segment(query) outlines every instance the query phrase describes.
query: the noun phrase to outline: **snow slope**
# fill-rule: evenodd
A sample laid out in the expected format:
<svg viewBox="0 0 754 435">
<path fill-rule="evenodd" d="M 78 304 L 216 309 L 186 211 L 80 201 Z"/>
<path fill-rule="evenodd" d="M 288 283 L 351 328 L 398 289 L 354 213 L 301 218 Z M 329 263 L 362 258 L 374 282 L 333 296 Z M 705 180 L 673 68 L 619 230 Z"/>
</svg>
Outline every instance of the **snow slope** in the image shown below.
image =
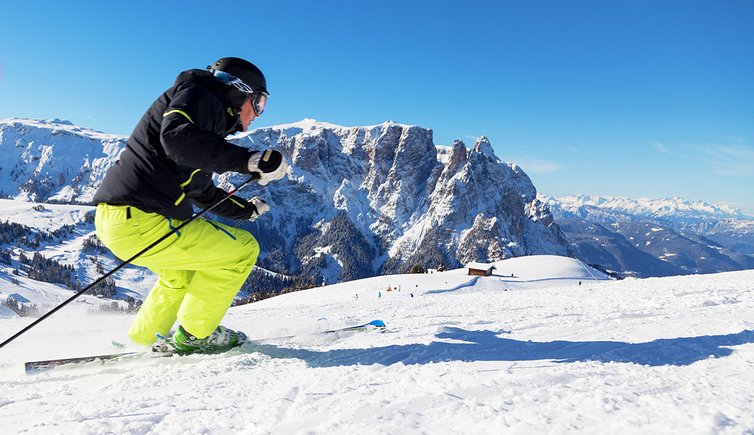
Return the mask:
<svg viewBox="0 0 754 435">
<path fill-rule="evenodd" d="M 52 232 L 60 229 L 65 225 L 72 226 L 76 229 L 64 238 L 56 238 L 42 243 L 40 247 L 34 249 L 26 247 L 10 247 L 16 254 L 23 251 L 29 258 L 37 251 L 45 257 L 66 265 L 73 266 L 82 285 L 88 285 L 101 276 L 92 262 L 93 255 L 83 250 L 84 241 L 94 234 L 94 225 L 85 221 L 86 214 L 94 211 L 94 206 L 57 204 L 40 204 L 18 200 L 0 199 L 0 221 L 21 224 L 40 232 Z M 73 296 L 74 291 L 61 284 L 50 284 L 30 279 L 24 276 L 12 276 L 12 270 L 19 265 L 8 266 L 0 263 L 0 301 L 12 293 L 17 293 L 40 307 L 56 304 Z M 128 265 L 114 276 L 119 296 L 128 295 L 142 299 L 151 288 L 156 280 L 156 276 L 144 268 Z M 121 263 L 109 252 L 100 252 L 96 257 L 106 271 L 112 270 Z M 88 303 L 93 310 L 100 303 L 110 304 L 113 300 L 103 299 L 98 302 L 94 296 L 84 296 L 80 301 Z"/>
<path fill-rule="evenodd" d="M 92 315 L 75 306 L 65 309 L 0 352 L 0 425 L 5 433 L 341 433 L 345 434 L 410 433 L 751 433 L 754 429 L 751 404 L 754 399 L 754 271 L 638 280 L 610 281 L 571 258 L 536 256 L 500 261 L 493 277 L 470 277 L 461 270 L 425 275 L 383 276 L 288 294 L 230 310 L 223 324 L 247 331 L 255 341 L 227 355 L 135 360 L 112 364 L 94 363 L 25 376 L 21 364 L 24 360 L 112 352 L 111 339 L 122 340 L 131 317 Z M 387 322 L 388 332 L 324 335 L 306 333 L 378 318 Z M 0 337 L 8 336 L 29 320 L 0 318 Z M 293 339 L 274 338 L 301 333 Z"/>
</svg>

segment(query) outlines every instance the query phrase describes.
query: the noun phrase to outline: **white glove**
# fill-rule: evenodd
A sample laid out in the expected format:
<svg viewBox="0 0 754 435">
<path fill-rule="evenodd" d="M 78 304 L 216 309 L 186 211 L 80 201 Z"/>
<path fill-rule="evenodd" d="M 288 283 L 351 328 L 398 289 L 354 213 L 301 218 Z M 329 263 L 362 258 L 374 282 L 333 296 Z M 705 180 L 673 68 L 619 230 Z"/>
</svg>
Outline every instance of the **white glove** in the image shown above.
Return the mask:
<svg viewBox="0 0 754 435">
<path fill-rule="evenodd" d="M 270 210 L 270 207 L 265 201 L 258 197 L 253 198 L 248 201 L 255 207 L 256 211 L 250 216 L 249 220 L 254 221 L 263 214 Z"/>
<path fill-rule="evenodd" d="M 282 178 L 286 175 L 288 166 L 285 156 L 278 151 L 272 150 L 268 150 L 263 152 L 253 152 L 248 162 L 248 168 L 250 172 L 259 174 L 259 178 L 258 183 L 263 186 L 272 181 Z"/>
</svg>

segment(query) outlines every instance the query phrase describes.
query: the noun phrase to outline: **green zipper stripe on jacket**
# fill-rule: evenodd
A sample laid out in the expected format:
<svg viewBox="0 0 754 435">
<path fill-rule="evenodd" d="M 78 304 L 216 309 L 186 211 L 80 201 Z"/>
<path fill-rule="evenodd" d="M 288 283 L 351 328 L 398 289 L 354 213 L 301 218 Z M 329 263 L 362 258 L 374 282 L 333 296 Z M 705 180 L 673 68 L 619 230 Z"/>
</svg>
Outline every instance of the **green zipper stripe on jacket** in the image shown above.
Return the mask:
<svg viewBox="0 0 754 435">
<path fill-rule="evenodd" d="M 187 181 L 179 185 L 181 189 L 182 189 L 191 183 L 192 180 L 194 175 L 201 171 L 201 169 L 195 169 L 191 174 Z M 178 198 L 174 204 L 176 206 L 177 206 L 184 200 L 186 196 L 185 192 L 183 192 L 179 198 Z"/>
<path fill-rule="evenodd" d="M 194 123 L 190 116 L 182 110 L 181 110 L 176 109 L 165 112 L 163 115 L 163 119 L 164 118 L 171 114 L 176 113 L 183 115 L 186 118 L 193 124 Z"/>
<path fill-rule="evenodd" d="M 237 205 L 242 208 L 245 208 L 245 206 L 241 203 L 237 201 L 231 197 L 230 199 L 229 197 L 230 201 L 231 201 Z"/>
<path fill-rule="evenodd" d="M 190 184 L 195 174 L 201 171 L 201 169 L 197 169 L 193 171 L 188 179 L 188 180 L 181 184 L 180 185 L 181 188 L 183 188 Z"/>
<path fill-rule="evenodd" d="M 179 198 L 175 201 L 174 205 L 177 206 L 181 203 L 186 196 L 185 192 L 183 192 Z"/>
</svg>

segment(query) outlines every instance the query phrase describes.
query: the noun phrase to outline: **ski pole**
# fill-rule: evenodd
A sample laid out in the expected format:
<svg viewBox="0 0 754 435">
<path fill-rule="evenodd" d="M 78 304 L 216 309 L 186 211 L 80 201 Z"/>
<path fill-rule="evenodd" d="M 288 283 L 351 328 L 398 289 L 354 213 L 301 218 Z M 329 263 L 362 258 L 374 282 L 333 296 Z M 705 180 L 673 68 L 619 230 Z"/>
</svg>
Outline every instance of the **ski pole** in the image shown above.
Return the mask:
<svg viewBox="0 0 754 435">
<path fill-rule="evenodd" d="M 0 348 L 11 342 L 29 330 L 49 317 L 53 314 L 97 285 L 118 271 L 174 234 L 199 217 L 212 210 L 228 199 L 246 185 L 260 178 L 260 173 L 253 173 L 249 178 L 218 201 L 202 210 L 149 245 L 89 285 L 85 288 L 81 290 L 65 301 L 33 322 L 22 329 L 0 344 Z"/>
</svg>

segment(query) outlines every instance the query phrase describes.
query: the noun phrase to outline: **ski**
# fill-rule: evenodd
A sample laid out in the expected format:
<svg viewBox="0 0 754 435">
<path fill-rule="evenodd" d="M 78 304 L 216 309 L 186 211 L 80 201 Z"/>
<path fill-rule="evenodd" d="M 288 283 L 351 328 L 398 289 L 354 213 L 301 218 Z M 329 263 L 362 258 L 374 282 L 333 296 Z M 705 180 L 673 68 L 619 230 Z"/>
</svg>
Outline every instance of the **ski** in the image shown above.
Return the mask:
<svg viewBox="0 0 754 435">
<path fill-rule="evenodd" d="M 365 331 L 374 330 L 378 332 L 383 332 L 387 329 L 385 323 L 381 320 L 375 320 L 359 325 L 346 327 L 323 331 L 322 334 L 328 334 L 341 332 L 356 331 Z"/>
<path fill-rule="evenodd" d="M 33 361 L 25 362 L 25 372 L 28 374 L 33 374 L 56 368 L 61 366 L 82 364 L 96 362 L 104 363 L 110 361 L 117 361 L 144 356 L 159 357 L 171 356 L 176 355 L 181 356 L 181 354 L 176 352 L 157 352 L 151 351 L 138 351 L 120 352 L 88 356 L 75 357 Z M 306 334 L 300 334 L 256 340 L 247 340 L 250 342 L 263 342 L 275 340 L 288 339 L 302 336 L 322 334 L 334 334 L 346 332 L 366 332 L 370 331 L 381 332 L 385 332 L 386 326 L 382 320 L 374 320 L 369 322 L 357 325 L 338 328 Z M 123 345 L 113 341 L 113 345 L 117 347 L 122 347 Z"/>
<path fill-rule="evenodd" d="M 71 364 L 81 364 L 99 361 L 108 361 L 138 356 L 146 354 L 148 352 L 120 352 L 116 353 L 89 356 L 55 359 L 35 361 L 30 361 L 25 363 L 25 370 L 27 374 L 32 374 L 55 368 L 61 366 Z"/>
<path fill-rule="evenodd" d="M 374 320 L 363 324 L 315 332 L 274 337 L 261 339 L 249 340 L 251 342 L 262 343 L 272 341 L 290 339 L 300 337 L 316 335 L 335 334 L 345 332 L 366 332 L 371 331 L 383 333 L 386 329 L 385 323 L 381 320 Z"/>
</svg>

